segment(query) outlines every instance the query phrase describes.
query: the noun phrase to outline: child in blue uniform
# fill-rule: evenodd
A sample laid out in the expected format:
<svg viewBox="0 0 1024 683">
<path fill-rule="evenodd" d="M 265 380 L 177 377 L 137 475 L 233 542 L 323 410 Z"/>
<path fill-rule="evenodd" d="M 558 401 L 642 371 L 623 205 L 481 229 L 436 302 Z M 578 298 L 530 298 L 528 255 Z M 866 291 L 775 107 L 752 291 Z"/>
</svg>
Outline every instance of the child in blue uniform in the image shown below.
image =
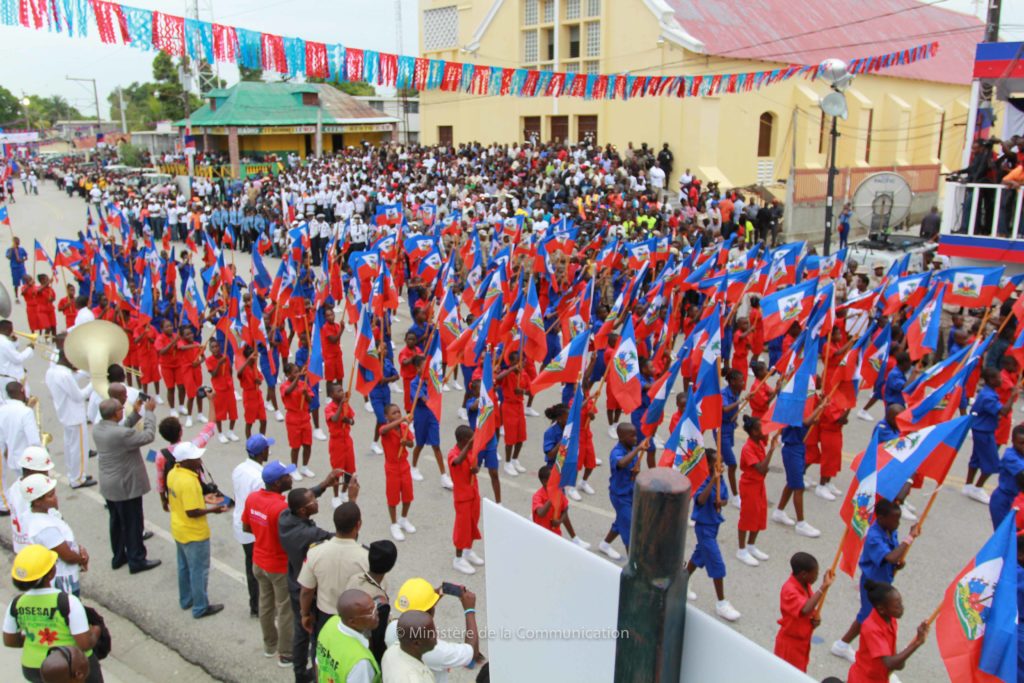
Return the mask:
<svg viewBox="0 0 1024 683">
<path fill-rule="evenodd" d="M 859 564 L 861 572 L 860 581 L 860 596 L 861 606 L 855 620 L 843 637 L 832 645 L 830 653 L 854 663 L 856 654 L 850 644 L 860 633 L 861 625 L 871 612 L 872 608 L 866 588 L 866 581 L 892 583 L 896 572 L 904 567 L 903 557 L 920 532 L 920 525 L 911 526 L 909 535 L 902 543 L 897 540 L 897 532 L 901 518 L 901 510 L 899 505 L 885 499 L 879 499 L 875 506 L 875 520 L 865 536 Z"/>
<path fill-rule="evenodd" d="M 1001 386 L 1002 380 L 999 370 L 993 367 L 985 367 L 982 371 L 983 385 L 979 388 L 971 408 L 971 414 L 975 417 L 972 427 L 973 450 L 968 465 L 966 481 L 961 493 L 973 500 L 988 505 L 990 500 L 983 487 L 988 478 L 999 471 L 999 457 L 995 434 L 1000 418 L 1009 413 L 1017 396 L 1016 387 L 1011 398 L 1004 406 L 997 394 L 997 389 Z"/>
<path fill-rule="evenodd" d="M 734 507 L 739 508 L 741 504 L 736 477 L 737 461 L 734 449 L 739 403 L 745 381 L 745 375 L 737 369 L 730 369 L 725 374 L 727 384 L 722 391 L 722 400 L 723 406 L 721 436 L 721 459 L 727 469 L 728 481 Z"/>
<path fill-rule="evenodd" d="M 413 424 L 415 440 L 415 446 L 412 453 L 411 477 L 415 481 L 422 481 L 423 477 L 417 466 L 420 454 L 424 446 L 430 446 L 439 467 L 442 488 L 452 489 L 453 485 L 450 477 L 446 471 L 440 448 L 439 422 L 428 404 L 428 380 L 424 376 L 424 367 L 425 358 L 419 354 L 413 357 L 413 364 L 417 373 L 410 383 L 410 390 L 415 405 L 413 409 Z"/>
<path fill-rule="evenodd" d="M 989 508 L 994 530 L 1010 512 L 1013 501 L 1020 492 L 1024 491 L 1024 425 L 1017 425 L 1012 432 L 1012 445 L 1005 450 L 1000 461 L 997 487 L 991 496 Z"/>
<path fill-rule="evenodd" d="M 713 581 L 717 599 L 715 610 L 718 616 L 728 621 L 737 621 L 741 615 L 725 598 L 724 587 L 726 567 L 716 538 L 721 524 L 725 521 L 720 511 L 728 502 L 729 492 L 721 478 L 724 467 L 716 461 L 716 450 L 707 448 L 705 454 L 709 467 L 714 474 L 706 478 L 693 496 L 691 518 L 695 523 L 696 546 L 686 568 L 690 577 L 699 568 L 703 568 Z M 690 599 L 697 597 L 691 594 Z"/>
<path fill-rule="evenodd" d="M 565 426 L 568 420 L 569 410 L 566 403 L 560 403 L 545 409 L 544 416 L 551 421 L 551 425 L 545 430 L 543 437 L 543 446 L 545 465 L 552 466 L 557 456 L 557 451 L 563 435 Z"/>
<path fill-rule="evenodd" d="M 630 424 L 622 423 L 617 426 L 618 442 L 609 457 L 611 470 L 609 481 L 609 493 L 611 502 L 616 514 L 615 519 L 608 533 L 599 545 L 599 550 L 612 560 L 620 560 L 621 556 L 610 544 L 620 535 L 628 552 L 631 527 L 633 495 L 633 482 L 640 466 L 640 454 L 645 450 L 647 439 L 637 444 L 637 429 Z"/>
<path fill-rule="evenodd" d="M 651 401 L 648 392 L 654 380 L 652 366 L 649 359 L 641 359 L 639 363 L 639 379 L 641 387 L 641 403 L 639 407 L 630 414 L 631 423 L 635 428 L 638 434 L 642 432 L 642 420 L 650 405 Z M 652 439 L 647 449 L 647 465 L 652 469 L 655 465 L 655 449 Z"/>
<path fill-rule="evenodd" d="M 809 428 L 817 421 L 828 404 L 822 400 L 809 418 L 806 418 L 800 426 L 786 426 L 781 430 L 782 448 L 781 452 L 786 476 L 786 482 L 777 507 L 772 513 L 772 521 L 788 526 L 794 526 L 797 534 L 810 538 L 820 537 L 820 531 L 805 521 L 803 500 L 804 488 L 804 474 L 806 467 L 806 448 L 805 441 Z M 797 519 L 796 523 L 786 514 L 785 509 L 792 497 Z"/>
<path fill-rule="evenodd" d="M 385 414 L 387 406 L 391 403 L 391 395 L 389 384 L 401 379 L 392 360 L 385 355 L 382 361 L 382 377 L 371 390 L 369 394 L 370 403 L 376 418 L 374 437 L 372 448 L 373 452 L 379 455 L 383 455 L 383 450 L 378 443 L 380 436 L 380 427 L 388 422 Z"/>
</svg>

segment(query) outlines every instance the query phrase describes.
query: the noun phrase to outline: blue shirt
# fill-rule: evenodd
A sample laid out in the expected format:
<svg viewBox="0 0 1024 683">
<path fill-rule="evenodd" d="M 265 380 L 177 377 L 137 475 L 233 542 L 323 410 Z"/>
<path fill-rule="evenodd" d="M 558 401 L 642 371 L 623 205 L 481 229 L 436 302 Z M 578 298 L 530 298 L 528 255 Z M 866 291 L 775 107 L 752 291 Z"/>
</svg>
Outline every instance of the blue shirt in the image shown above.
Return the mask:
<svg viewBox="0 0 1024 683">
<path fill-rule="evenodd" d="M 999 414 L 1003 407 L 994 389 L 984 384 L 979 390 L 970 411 L 975 417 L 972 429 L 979 432 L 994 432 L 998 426 Z"/>
<path fill-rule="evenodd" d="M 413 401 L 418 396 L 420 400 L 416 403 L 416 410 L 418 410 L 422 407 L 427 407 L 426 401 L 429 393 L 427 384 L 419 374 L 410 381 L 410 394 Z"/>
<path fill-rule="evenodd" d="M 783 444 L 788 446 L 797 445 L 803 445 L 807 434 L 807 428 L 800 426 L 787 426 L 782 429 L 781 438 Z"/>
<path fill-rule="evenodd" d="M 697 524 L 718 525 L 725 521 L 721 513 L 716 507 L 716 496 L 712 490 L 703 506 L 699 502 L 699 497 L 712 482 L 713 477 L 708 475 L 693 496 L 692 501 L 693 509 L 690 516 Z M 728 500 L 728 490 L 724 481 L 719 480 L 720 503 L 725 504 Z"/>
<path fill-rule="evenodd" d="M 737 426 L 738 407 L 731 410 L 723 410 L 722 420 L 723 420 L 722 431 L 734 431 Z M 734 404 L 739 400 L 737 394 L 727 385 L 722 391 L 722 397 L 723 407 Z"/>
<path fill-rule="evenodd" d="M 898 546 L 897 535 L 896 531 L 888 532 L 876 523 L 871 525 L 865 537 L 859 565 L 862 573 L 861 581 L 870 580 L 878 582 L 892 583 L 895 575 L 895 566 L 883 559 Z"/>
<path fill-rule="evenodd" d="M 548 454 L 557 447 L 561 440 L 564 428 L 556 422 L 547 428 L 544 433 L 543 440 L 543 449 L 546 460 L 550 461 Z"/>
<path fill-rule="evenodd" d="M 884 389 L 884 403 L 888 405 L 893 403 L 904 404 L 905 402 L 902 391 L 907 382 L 905 374 L 897 367 L 894 367 L 887 377 Z"/>
<path fill-rule="evenodd" d="M 876 425 L 875 429 L 877 433 L 879 443 L 883 443 L 895 439 L 899 438 L 900 434 L 898 430 L 894 429 L 884 420 L 882 420 Z"/>
<path fill-rule="evenodd" d="M 469 425 L 472 429 L 476 429 L 479 412 L 479 397 L 475 397 L 467 400 L 465 407 L 466 408 Z"/>
<path fill-rule="evenodd" d="M 371 396 L 382 398 L 390 398 L 390 388 L 388 383 L 382 381 L 377 383 L 371 391 Z M 395 376 L 397 373 L 391 360 L 385 357 L 382 364 L 382 372 L 381 379 Z"/>
<path fill-rule="evenodd" d="M 627 497 L 632 498 L 633 492 L 633 482 L 632 467 L 636 461 L 630 463 L 630 467 L 618 468 L 618 463 L 631 451 L 619 442 L 612 450 L 609 457 L 609 462 L 611 469 L 609 480 L 609 491 L 612 496 Z"/>
<path fill-rule="evenodd" d="M 1024 472 L 1024 455 L 1017 451 L 1011 446 L 1005 450 L 1000 461 L 997 490 L 1010 497 L 1011 499 L 1016 497 L 1020 491 L 1018 487 L 1016 478 L 1019 473 Z"/>
</svg>

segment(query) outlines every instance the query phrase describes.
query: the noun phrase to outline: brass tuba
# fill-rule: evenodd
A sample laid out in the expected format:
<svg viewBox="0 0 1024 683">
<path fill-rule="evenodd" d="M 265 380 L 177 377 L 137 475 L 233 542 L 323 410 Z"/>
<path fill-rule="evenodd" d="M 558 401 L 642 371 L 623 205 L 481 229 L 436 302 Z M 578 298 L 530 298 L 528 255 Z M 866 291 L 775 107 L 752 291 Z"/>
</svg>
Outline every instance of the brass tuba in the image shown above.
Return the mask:
<svg viewBox="0 0 1024 683">
<path fill-rule="evenodd" d="M 5 319 L 10 317 L 12 310 L 12 303 L 11 298 L 5 287 L 0 283 L 0 318 Z"/>
<path fill-rule="evenodd" d="M 122 328 L 111 322 L 103 320 L 94 320 L 77 326 L 67 334 L 64 345 L 64 352 L 69 361 L 77 368 L 87 371 L 91 376 L 93 389 L 104 398 L 109 398 L 108 391 L 109 384 L 108 369 L 110 365 L 122 363 L 129 350 L 129 338 Z"/>
</svg>

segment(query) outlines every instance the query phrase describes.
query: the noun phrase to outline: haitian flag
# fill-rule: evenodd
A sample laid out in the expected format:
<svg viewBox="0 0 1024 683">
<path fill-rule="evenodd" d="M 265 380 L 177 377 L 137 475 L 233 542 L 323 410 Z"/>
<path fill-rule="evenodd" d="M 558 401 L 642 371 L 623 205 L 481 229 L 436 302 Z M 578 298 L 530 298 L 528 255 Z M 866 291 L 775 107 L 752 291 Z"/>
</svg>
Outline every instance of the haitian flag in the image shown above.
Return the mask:
<svg viewBox="0 0 1024 683">
<path fill-rule="evenodd" d="M 34 242 L 34 259 L 36 262 L 43 261 L 47 262 L 53 270 L 54 263 L 46 252 L 45 249 L 37 239 Z"/>
<path fill-rule="evenodd" d="M 11 226 L 11 222 L 9 216 L 8 210 L 6 205 L 0 205 L 0 224 L 6 225 L 9 227 Z"/>
<path fill-rule="evenodd" d="M 55 257 L 53 261 L 54 265 L 67 267 L 69 268 L 82 260 L 86 250 L 85 245 L 82 241 L 57 238 L 56 242 Z"/>
<path fill-rule="evenodd" d="M 927 394 L 926 389 L 935 389 L 944 384 L 954 375 L 967 360 L 971 352 L 971 346 L 966 346 L 945 359 L 928 367 L 905 385 L 902 392 L 907 405 L 917 403 L 924 399 Z"/>
<path fill-rule="evenodd" d="M 609 395 L 614 395 L 624 413 L 630 413 L 637 409 L 642 403 L 639 365 L 639 359 L 633 325 L 632 316 L 628 316 L 617 348 L 609 363 L 607 384 Z"/>
<path fill-rule="evenodd" d="M 945 283 L 933 283 L 924 301 L 916 310 L 904 326 L 908 350 L 912 360 L 916 361 L 936 350 L 939 339 L 942 306 L 944 302 Z"/>
<path fill-rule="evenodd" d="M 354 354 L 357 365 L 356 386 L 356 391 L 366 397 L 376 384 L 382 373 L 382 367 L 379 350 L 374 337 L 371 315 L 368 307 L 363 307 L 361 311 L 360 320 L 356 336 L 355 350 Z"/>
<path fill-rule="evenodd" d="M 586 398 L 583 391 L 583 382 L 577 382 L 574 396 L 570 403 L 569 414 L 556 454 L 555 462 L 556 466 L 552 468 L 552 476 L 558 471 L 558 488 L 575 487 L 577 481 L 578 457 L 580 446 L 581 412 Z M 560 496 L 555 496 L 552 500 L 561 500 Z"/>
<path fill-rule="evenodd" d="M 205 309 L 200 292 L 194 277 L 190 275 L 183 293 L 182 304 L 183 311 L 189 319 L 192 326 L 198 329 L 200 326 L 200 319 Z"/>
<path fill-rule="evenodd" d="M 956 306 L 962 306 L 970 308 L 987 308 L 1001 288 L 1001 281 L 1005 269 L 1002 265 L 998 267 L 972 267 L 952 268 L 940 271 L 936 275 L 937 281 L 948 282 L 950 286 L 946 298 L 946 303 Z"/>
<path fill-rule="evenodd" d="M 872 335 L 870 333 L 864 336 L 870 339 L 861 350 L 859 362 L 855 377 L 858 390 L 868 387 L 874 387 L 883 376 L 888 363 L 891 345 L 891 323 L 887 323 L 883 329 Z"/>
<path fill-rule="evenodd" d="M 840 509 L 840 515 L 847 527 L 841 542 L 841 558 L 838 568 L 853 578 L 856 572 L 866 534 L 873 520 L 877 492 L 878 473 L 877 466 L 878 430 L 873 430 L 871 439 L 860 459 L 855 476 L 848 489 L 847 494 Z"/>
<path fill-rule="evenodd" d="M 660 377 L 653 383 L 648 392 L 651 402 L 642 419 L 641 430 L 644 436 L 653 437 L 664 418 L 664 408 L 671 393 L 676 379 L 680 374 L 683 358 L 683 354 L 678 354 L 667 372 Z"/>
<path fill-rule="evenodd" d="M 396 225 L 402 222 L 404 215 L 401 203 L 393 203 L 391 204 L 384 204 L 376 206 L 375 223 L 378 225 Z"/>
<path fill-rule="evenodd" d="M 794 322 L 800 323 L 806 319 L 811 310 L 817 290 L 818 280 L 814 279 L 776 292 L 764 297 L 761 302 L 764 326 L 764 338 L 769 341 L 785 334 Z"/>
<path fill-rule="evenodd" d="M 530 277 L 526 297 L 520 318 L 518 322 L 520 330 L 523 336 L 523 354 L 532 362 L 540 362 L 544 359 L 547 349 L 546 333 L 543 316 L 540 307 L 534 278 Z"/>
<path fill-rule="evenodd" d="M 879 496 L 893 500 L 904 483 L 917 473 L 942 485 L 959 449 L 966 437 L 974 420 L 971 415 L 965 415 L 916 431 L 905 433 L 894 439 L 879 444 L 877 466 L 885 483 L 892 482 L 892 487 L 879 485 Z"/>
<path fill-rule="evenodd" d="M 590 333 L 576 337 L 559 352 L 558 356 L 551 361 L 537 376 L 531 384 L 530 391 L 534 395 L 551 386 L 561 383 L 568 384 L 577 383 L 582 373 L 584 356 L 589 343 Z"/>
<path fill-rule="evenodd" d="M 882 311 L 883 315 L 891 315 L 897 312 L 904 305 L 914 308 L 920 303 L 927 291 L 932 272 L 928 272 L 904 277 L 890 283 L 883 289 L 882 296 L 884 302 Z"/>
<path fill-rule="evenodd" d="M 935 625 L 937 645 L 951 680 L 966 683 L 996 682 L 1013 683 L 1018 682 L 1018 628 L 1017 619 L 1018 571 L 1015 514 L 1006 517 L 970 563 L 961 571 L 947 589 Z"/>
<path fill-rule="evenodd" d="M 145 270 L 139 307 L 141 315 L 146 317 L 148 320 L 152 320 L 154 312 L 154 303 L 153 290 L 152 269 L 146 266 Z"/>
<path fill-rule="evenodd" d="M 473 441 L 473 450 L 474 456 L 485 448 L 497 431 L 497 412 L 496 399 L 494 391 L 493 374 L 494 360 L 492 351 L 488 350 L 483 359 L 481 369 L 482 373 L 478 405 L 479 409 L 476 428 Z"/>
<path fill-rule="evenodd" d="M 444 366 L 440 341 L 438 334 L 434 334 L 427 350 L 426 357 L 425 371 L 427 384 L 427 396 L 426 403 L 437 420 L 441 421 L 442 405 L 442 386 L 444 375 Z"/>
<path fill-rule="evenodd" d="M 819 340 L 805 331 L 802 335 L 803 339 L 799 364 L 794 372 L 777 396 L 770 421 L 781 425 L 798 426 L 803 425 L 808 404 L 807 400 L 814 390 L 813 378 L 816 371 L 819 353 Z"/>
<path fill-rule="evenodd" d="M 925 387 L 923 397 L 915 403 L 910 403 L 906 409 L 896 416 L 897 427 L 902 431 L 916 430 L 949 421 L 960 407 L 968 377 L 974 369 L 974 363 L 967 363 L 944 383 L 929 393 Z"/>
<path fill-rule="evenodd" d="M 709 475 L 709 469 L 705 456 L 704 436 L 699 424 L 700 420 L 697 410 L 697 401 L 689 389 L 683 414 L 673 430 L 666 444 L 659 466 L 675 468 L 688 477 L 695 491 Z"/>
<path fill-rule="evenodd" d="M 763 293 L 769 295 L 784 287 L 796 283 L 797 266 L 801 259 L 806 247 L 806 242 L 797 242 L 784 245 L 770 251 L 766 259 L 768 263 L 768 271 Z"/>
<path fill-rule="evenodd" d="M 451 344 L 461 335 L 463 331 L 461 323 L 459 319 L 458 302 L 451 290 L 447 290 L 443 298 L 438 319 L 439 335 L 443 346 L 446 351 Z"/>
<path fill-rule="evenodd" d="M 264 295 L 268 292 L 273 284 L 273 280 L 270 275 L 264 263 L 259 251 L 253 248 L 252 255 L 252 280 L 253 290 L 258 293 Z"/>
<path fill-rule="evenodd" d="M 324 360 L 322 350 L 322 328 L 324 320 L 324 314 L 322 309 L 318 309 L 314 315 L 314 324 L 310 339 L 310 349 L 307 364 L 307 370 L 311 383 L 317 383 L 325 377 L 324 364 Z"/>
<path fill-rule="evenodd" d="M 720 307 L 716 305 L 707 319 L 707 330 L 708 338 L 701 349 L 701 356 L 696 379 L 693 398 L 701 430 L 717 429 L 721 427 L 723 405 L 719 381 L 720 377 L 721 343 L 722 345 Z"/>
</svg>

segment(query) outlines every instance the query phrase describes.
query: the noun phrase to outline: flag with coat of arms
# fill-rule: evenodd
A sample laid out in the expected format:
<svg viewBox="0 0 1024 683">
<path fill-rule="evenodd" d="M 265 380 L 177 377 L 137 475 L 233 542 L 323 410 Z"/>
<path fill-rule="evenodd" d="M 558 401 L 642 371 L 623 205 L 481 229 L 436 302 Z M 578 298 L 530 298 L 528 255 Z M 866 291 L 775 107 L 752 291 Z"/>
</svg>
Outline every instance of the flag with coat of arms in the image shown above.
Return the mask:
<svg viewBox="0 0 1024 683">
<path fill-rule="evenodd" d="M 709 469 L 705 455 L 705 445 L 703 433 L 700 426 L 700 416 L 698 412 L 698 403 L 691 388 L 687 393 L 687 402 L 682 415 L 666 442 L 664 452 L 658 466 L 673 467 L 689 478 L 693 491 L 700 487 L 709 474 Z"/>
<path fill-rule="evenodd" d="M 632 316 L 628 316 L 617 348 L 609 363 L 607 383 L 609 394 L 614 396 L 623 411 L 629 413 L 637 409 L 642 403 L 640 375 L 640 363 L 633 326 Z"/>
</svg>

